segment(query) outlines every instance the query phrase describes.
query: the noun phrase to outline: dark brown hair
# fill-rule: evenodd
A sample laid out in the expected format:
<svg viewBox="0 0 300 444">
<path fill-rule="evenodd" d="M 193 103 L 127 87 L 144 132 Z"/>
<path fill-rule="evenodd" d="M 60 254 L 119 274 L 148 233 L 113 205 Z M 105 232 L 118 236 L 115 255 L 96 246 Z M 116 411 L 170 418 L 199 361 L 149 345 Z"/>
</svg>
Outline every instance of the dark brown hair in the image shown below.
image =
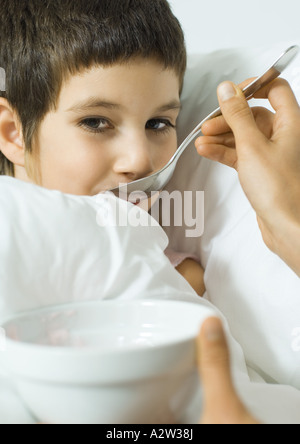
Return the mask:
<svg viewBox="0 0 300 444">
<path fill-rule="evenodd" d="M 0 96 L 6 98 L 19 117 L 22 128 L 24 141 L 27 153 L 32 153 L 34 138 L 43 119 L 48 112 L 55 108 L 63 82 L 70 76 L 94 65 L 108 66 L 127 61 L 136 56 L 147 58 L 154 57 L 167 68 L 175 69 L 182 83 L 186 66 L 186 51 L 183 31 L 178 21 L 173 14 L 167 0 L 12 0 L 0 0 L 0 65 L 6 72 L 6 92 L 0 92 Z M 0 151 L 0 174 L 14 175 L 13 165 Z"/>
</svg>

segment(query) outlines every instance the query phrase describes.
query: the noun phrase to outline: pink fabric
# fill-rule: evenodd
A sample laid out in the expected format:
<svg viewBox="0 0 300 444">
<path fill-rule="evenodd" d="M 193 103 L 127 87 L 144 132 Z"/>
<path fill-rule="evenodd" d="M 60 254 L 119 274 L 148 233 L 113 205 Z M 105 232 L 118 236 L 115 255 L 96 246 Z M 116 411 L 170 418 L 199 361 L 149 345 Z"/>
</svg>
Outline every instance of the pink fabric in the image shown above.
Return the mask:
<svg viewBox="0 0 300 444">
<path fill-rule="evenodd" d="M 198 258 L 194 255 L 187 253 L 183 253 L 177 252 L 171 249 L 166 249 L 165 251 L 165 255 L 167 256 L 174 268 L 178 267 L 184 260 L 188 259 L 192 259 L 199 263 L 200 263 L 199 258 Z"/>
</svg>

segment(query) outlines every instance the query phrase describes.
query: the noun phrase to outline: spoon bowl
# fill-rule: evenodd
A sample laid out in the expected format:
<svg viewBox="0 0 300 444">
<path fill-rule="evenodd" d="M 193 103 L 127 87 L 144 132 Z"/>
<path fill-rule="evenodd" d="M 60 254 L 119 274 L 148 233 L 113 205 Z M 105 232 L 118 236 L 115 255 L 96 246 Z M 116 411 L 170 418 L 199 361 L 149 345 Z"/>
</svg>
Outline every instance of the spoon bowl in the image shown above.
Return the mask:
<svg viewBox="0 0 300 444">
<path fill-rule="evenodd" d="M 222 115 L 221 108 L 219 107 L 198 124 L 183 142 L 169 162 L 159 171 L 151 175 L 127 184 L 123 184 L 118 187 L 111 190 L 116 196 L 135 204 L 151 197 L 156 193 L 164 189 L 171 179 L 174 173 L 178 161 L 183 153 L 193 140 L 201 133 L 202 127 L 207 121 Z M 256 79 L 242 90 L 247 100 L 250 100 L 257 92 L 277 78 L 278 78 L 294 59 L 298 53 L 300 48 L 296 45 L 288 48 L 263 75 Z"/>
</svg>

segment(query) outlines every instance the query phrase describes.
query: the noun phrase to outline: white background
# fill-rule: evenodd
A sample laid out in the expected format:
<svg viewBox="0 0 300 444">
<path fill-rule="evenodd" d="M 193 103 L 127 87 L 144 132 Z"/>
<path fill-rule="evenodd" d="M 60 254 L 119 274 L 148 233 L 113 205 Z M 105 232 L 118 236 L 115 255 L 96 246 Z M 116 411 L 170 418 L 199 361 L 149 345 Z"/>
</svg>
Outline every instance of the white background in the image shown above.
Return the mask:
<svg viewBox="0 0 300 444">
<path fill-rule="evenodd" d="M 175 14 L 183 26 L 186 36 L 188 51 L 192 53 L 201 53 L 223 48 L 242 46 L 260 47 L 283 41 L 293 41 L 298 42 L 300 37 L 300 0 L 206 0 L 169 0 Z"/>
</svg>

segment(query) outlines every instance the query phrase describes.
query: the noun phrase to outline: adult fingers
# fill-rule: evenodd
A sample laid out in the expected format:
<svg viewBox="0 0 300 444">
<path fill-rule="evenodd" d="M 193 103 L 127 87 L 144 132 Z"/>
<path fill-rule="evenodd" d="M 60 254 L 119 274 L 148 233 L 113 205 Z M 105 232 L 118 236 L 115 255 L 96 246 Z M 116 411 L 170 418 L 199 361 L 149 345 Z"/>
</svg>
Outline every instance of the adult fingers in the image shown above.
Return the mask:
<svg viewBox="0 0 300 444">
<path fill-rule="evenodd" d="M 223 82 L 218 89 L 218 96 L 223 116 L 233 132 L 236 140 L 238 149 L 242 149 L 252 143 L 253 147 L 257 146 L 257 143 L 262 141 L 263 136 L 256 126 L 255 119 L 244 95 L 240 88 L 235 85 L 231 82 Z"/>
<path fill-rule="evenodd" d="M 230 131 L 230 129 L 231 129 L 226 121 L 223 116 L 220 116 L 208 121 L 203 125 L 202 129 L 202 133 L 207 136 L 212 135 L 216 135 L 226 133 Z M 238 85 L 241 90 L 251 83 L 256 79 L 254 78 L 250 78 Z"/>
<path fill-rule="evenodd" d="M 227 133 L 232 130 L 231 129 L 230 127 L 223 116 L 220 116 L 208 121 L 203 125 L 202 130 L 202 134 L 205 136 L 212 136 Z"/>
<path fill-rule="evenodd" d="M 257 422 L 247 410 L 239 398 L 237 394 L 232 381 L 230 363 L 230 355 L 221 321 L 216 318 L 209 318 L 203 325 L 198 340 L 198 360 L 199 370 L 204 397 L 204 409 L 201 424 L 257 424 Z"/>
<path fill-rule="evenodd" d="M 260 131 L 268 137 L 270 137 L 275 115 L 267 109 L 262 107 L 252 107 L 251 111 L 253 115 L 257 126 Z M 222 115 L 205 123 L 203 127 L 202 132 L 204 136 L 217 136 L 227 134 L 232 131 Z"/>
<path fill-rule="evenodd" d="M 208 159 L 222 164 L 237 170 L 238 168 L 238 159 L 236 150 L 231 148 L 224 147 L 223 145 L 213 144 L 201 144 L 197 146 L 198 154 L 203 157 Z"/>
<path fill-rule="evenodd" d="M 299 113 L 300 109 L 296 98 L 288 82 L 284 79 L 278 78 L 265 87 L 257 93 L 255 94 L 254 98 L 264 99 L 268 99 L 276 112 L 283 111 L 289 116 L 295 112 Z"/>
<path fill-rule="evenodd" d="M 217 405 L 221 410 L 228 408 L 228 405 L 237 397 L 232 383 L 230 365 L 230 358 L 226 340 L 221 321 L 216 318 L 209 318 L 203 325 L 199 336 L 198 345 L 198 358 L 199 371 L 204 392 L 205 406 L 206 409 L 212 408 Z"/>
<path fill-rule="evenodd" d="M 203 136 L 196 141 L 196 147 L 199 155 L 200 155 L 211 160 L 216 161 L 232 168 L 237 169 L 237 153 L 235 149 L 235 140 L 232 132 L 218 136 Z"/>
<path fill-rule="evenodd" d="M 207 144 L 214 145 L 222 145 L 225 147 L 231 148 L 235 148 L 235 140 L 234 136 L 232 132 L 229 132 L 229 133 L 217 135 L 215 136 L 203 136 L 197 140 L 197 145 L 209 145 Z"/>
</svg>

